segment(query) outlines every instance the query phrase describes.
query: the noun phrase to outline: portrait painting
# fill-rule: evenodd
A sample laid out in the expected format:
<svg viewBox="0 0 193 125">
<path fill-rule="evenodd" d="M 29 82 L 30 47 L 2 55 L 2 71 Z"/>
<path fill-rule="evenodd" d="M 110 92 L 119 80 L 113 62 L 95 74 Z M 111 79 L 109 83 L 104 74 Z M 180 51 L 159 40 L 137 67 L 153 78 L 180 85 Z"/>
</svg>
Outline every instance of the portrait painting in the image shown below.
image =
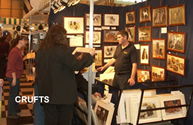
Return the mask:
<svg viewBox="0 0 193 125">
<path fill-rule="evenodd" d="M 101 44 L 101 31 L 93 31 L 93 44 Z M 89 31 L 85 31 L 85 44 L 89 44 Z"/>
<path fill-rule="evenodd" d="M 164 67 L 156 66 L 152 65 L 151 68 L 152 69 L 151 72 L 152 70 L 151 75 L 152 81 L 164 81 L 165 79 L 165 68 Z"/>
<path fill-rule="evenodd" d="M 140 15 L 139 13 L 140 17 L 139 16 L 140 23 L 147 22 L 151 21 L 151 9 L 150 5 L 142 7 L 140 9 Z"/>
<path fill-rule="evenodd" d="M 102 22 L 102 18 L 101 14 L 94 14 L 93 17 L 93 26 L 101 26 Z M 88 14 L 85 14 L 86 22 L 86 26 L 89 26 L 90 24 L 90 14 L 86 13 Z"/>
<path fill-rule="evenodd" d="M 119 26 L 119 14 L 104 14 L 104 26 Z"/>
<path fill-rule="evenodd" d="M 167 6 L 163 6 L 159 7 L 153 8 L 152 15 L 152 26 L 155 27 L 160 27 L 167 26 Z"/>
<path fill-rule="evenodd" d="M 137 81 L 140 82 L 144 82 L 148 80 L 152 80 L 150 78 L 150 70 L 147 70 L 137 69 Z"/>
<path fill-rule="evenodd" d="M 185 25 L 186 22 L 185 17 L 185 5 L 183 4 L 181 5 L 180 5 L 169 7 L 169 24 L 170 26 L 175 25 Z"/>
<path fill-rule="evenodd" d="M 165 52 L 166 54 L 165 49 L 165 39 L 152 39 L 152 58 L 157 59 L 165 59 Z"/>
<path fill-rule="evenodd" d="M 185 39 L 186 41 L 185 37 L 185 33 L 183 32 L 168 32 L 168 37 L 167 46 L 167 50 L 177 52 L 184 53 L 185 51 Z"/>
<path fill-rule="evenodd" d="M 128 41 L 135 43 L 135 26 L 127 26 L 129 27 L 125 27 L 125 29 L 128 33 Z"/>
<path fill-rule="evenodd" d="M 147 26 L 143 27 L 139 27 L 138 30 L 138 41 L 141 42 L 150 42 L 151 40 L 151 26 Z"/>
<path fill-rule="evenodd" d="M 112 58 L 113 57 L 116 50 L 116 47 L 118 46 L 114 45 L 105 45 L 103 46 L 103 50 L 104 54 L 103 52 L 104 58 Z"/>
<path fill-rule="evenodd" d="M 117 33 L 120 31 L 114 30 L 104 30 L 103 41 L 104 42 L 113 42 L 117 43 Z"/>
<path fill-rule="evenodd" d="M 102 66 L 103 64 L 103 58 L 102 49 L 95 49 L 95 54 L 94 58 L 95 66 Z"/>
<path fill-rule="evenodd" d="M 126 24 L 135 24 L 136 22 L 136 18 L 135 20 L 136 16 L 136 11 L 130 11 L 126 13 Z"/>
<path fill-rule="evenodd" d="M 149 65 L 149 44 L 141 44 L 140 47 L 140 65 Z"/>
</svg>

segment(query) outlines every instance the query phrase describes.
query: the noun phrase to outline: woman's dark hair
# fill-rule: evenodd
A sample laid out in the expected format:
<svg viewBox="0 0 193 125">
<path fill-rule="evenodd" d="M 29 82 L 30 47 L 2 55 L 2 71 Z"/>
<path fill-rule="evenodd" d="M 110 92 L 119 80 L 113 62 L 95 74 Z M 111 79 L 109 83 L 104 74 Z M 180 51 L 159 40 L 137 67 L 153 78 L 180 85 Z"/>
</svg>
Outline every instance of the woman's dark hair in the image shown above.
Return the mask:
<svg viewBox="0 0 193 125">
<path fill-rule="evenodd" d="M 16 46 L 18 44 L 19 40 L 28 40 L 27 36 L 19 36 L 18 34 L 17 38 L 16 38 L 12 40 L 10 50 Z"/>
<path fill-rule="evenodd" d="M 5 36 L 1 37 L 0 38 L 0 42 L 4 42 L 6 38 Z"/>
<path fill-rule="evenodd" d="M 41 49 L 46 51 L 48 49 L 52 48 L 57 45 L 61 44 L 62 45 L 68 46 L 68 44 L 66 36 L 67 31 L 61 26 L 59 25 L 53 25 L 50 29 L 46 35 L 45 39 L 41 42 L 38 49 Z"/>
</svg>

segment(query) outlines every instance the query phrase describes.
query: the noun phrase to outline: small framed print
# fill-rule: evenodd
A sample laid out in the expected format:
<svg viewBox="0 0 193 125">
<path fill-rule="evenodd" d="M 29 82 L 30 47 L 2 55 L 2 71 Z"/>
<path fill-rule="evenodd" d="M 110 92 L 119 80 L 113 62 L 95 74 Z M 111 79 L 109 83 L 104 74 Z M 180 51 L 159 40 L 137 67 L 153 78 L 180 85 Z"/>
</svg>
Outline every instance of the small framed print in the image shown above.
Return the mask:
<svg viewBox="0 0 193 125">
<path fill-rule="evenodd" d="M 152 58 L 157 59 L 165 59 L 165 52 L 166 54 L 165 45 L 165 39 L 152 39 Z"/>
<path fill-rule="evenodd" d="M 101 31 L 93 31 L 93 44 L 101 44 Z M 89 31 L 85 31 L 85 44 L 89 44 Z"/>
<path fill-rule="evenodd" d="M 140 47 L 140 64 L 143 65 L 149 65 L 149 44 L 141 44 Z"/>
<path fill-rule="evenodd" d="M 152 13 L 152 26 L 155 27 L 162 27 L 167 26 L 167 6 L 163 6 L 159 7 L 153 8 Z"/>
<path fill-rule="evenodd" d="M 129 26 L 124 29 L 128 32 L 128 41 L 135 43 L 135 26 Z"/>
<path fill-rule="evenodd" d="M 117 44 L 117 33 L 120 31 L 114 30 L 104 30 L 104 34 L 103 39 L 104 37 L 103 42 L 116 42 Z"/>
<path fill-rule="evenodd" d="M 80 35 L 76 36 L 71 36 L 69 40 L 69 46 L 72 47 L 82 47 L 83 45 L 83 36 L 78 36 Z"/>
<path fill-rule="evenodd" d="M 151 21 L 151 9 L 150 5 L 142 7 L 140 9 L 140 15 L 139 13 L 140 17 L 139 16 L 140 23 L 147 22 Z"/>
<path fill-rule="evenodd" d="M 181 5 L 180 5 L 169 7 L 169 24 L 170 26 L 177 25 L 185 25 L 186 21 L 185 20 L 185 5 L 183 4 Z"/>
<path fill-rule="evenodd" d="M 178 74 L 182 76 L 185 76 L 185 65 L 186 59 L 183 57 L 178 56 L 170 54 L 167 54 L 167 70 L 174 73 Z"/>
<path fill-rule="evenodd" d="M 186 41 L 185 37 L 185 33 L 181 32 L 168 32 L 168 37 L 167 46 L 167 50 L 177 52 L 184 53 L 185 51 L 185 39 Z"/>
<path fill-rule="evenodd" d="M 103 52 L 104 58 L 112 58 L 113 57 L 116 50 L 116 47 L 118 46 L 114 45 L 104 45 L 103 48 Z"/>
<path fill-rule="evenodd" d="M 138 41 L 141 42 L 150 42 L 151 40 L 151 26 L 147 26 L 143 27 L 139 27 L 138 30 Z"/>
<path fill-rule="evenodd" d="M 145 82 L 147 80 L 151 80 L 150 77 L 150 70 L 147 70 L 137 69 L 137 81 L 140 82 Z"/>
<path fill-rule="evenodd" d="M 95 66 L 102 66 L 103 64 L 103 56 L 102 49 L 96 49 L 95 52 L 94 60 L 95 64 Z"/>
<path fill-rule="evenodd" d="M 152 81 L 164 81 L 165 79 L 165 68 L 164 67 L 154 66 L 152 64 L 151 68 L 151 72 L 152 70 L 151 75 Z"/>
<path fill-rule="evenodd" d="M 94 14 L 93 17 L 93 26 L 101 26 L 102 22 L 102 18 L 101 14 Z M 90 24 L 90 14 L 86 13 L 85 15 L 86 21 L 86 26 L 89 26 Z"/>
<path fill-rule="evenodd" d="M 104 14 L 104 26 L 119 26 L 119 14 Z"/>
<path fill-rule="evenodd" d="M 136 22 L 136 11 L 130 11 L 126 13 L 126 24 L 135 24 Z"/>
<path fill-rule="evenodd" d="M 84 32 L 84 17 L 64 17 L 64 27 L 67 31 L 67 34 L 83 34 Z"/>
</svg>

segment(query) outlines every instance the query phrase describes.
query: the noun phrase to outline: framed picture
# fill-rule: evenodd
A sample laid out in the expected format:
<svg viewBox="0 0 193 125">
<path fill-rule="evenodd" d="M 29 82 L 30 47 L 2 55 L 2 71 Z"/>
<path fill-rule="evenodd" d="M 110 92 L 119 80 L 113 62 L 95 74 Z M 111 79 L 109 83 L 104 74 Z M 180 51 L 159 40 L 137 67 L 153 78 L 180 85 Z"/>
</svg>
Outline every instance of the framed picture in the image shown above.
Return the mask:
<svg viewBox="0 0 193 125">
<path fill-rule="evenodd" d="M 178 56 L 170 54 L 167 54 L 167 70 L 180 75 L 185 76 L 185 65 L 186 59 L 183 57 Z"/>
<path fill-rule="evenodd" d="M 152 81 L 164 81 L 165 79 L 165 68 L 163 67 L 156 66 L 152 65 L 151 68 L 151 72 L 152 70 L 151 75 Z"/>
<path fill-rule="evenodd" d="M 107 103 L 101 102 L 103 101 L 98 100 L 96 103 L 95 108 L 94 110 L 98 119 L 98 121 L 99 125 L 111 125 L 111 123 L 114 111 L 114 107 L 110 105 Z"/>
<path fill-rule="evenodd" d="M 135 24 L 136 22 L 136 11 L 130 11 L 126 13 L 126 24 Z"/>
<path fill-rule="evenodd" d="M 116 50 L 116 47 L 118 46 L 114 45 L 104 45 L 103 48 L 103 52 L 104 58 L 112 58 L 113 57 Z"/>
<path fill-rule="evenodd" d="M 95 66 L 102 66 L 103 64 L 103 56 L 102 49 L 96 49 L 95 52 L 94 60 L 95 64 Z"/>
<path fill-rule="evenodd" d="M 83 45 L 83 36 L 81 35 L 77 35 L 79 36 L 70 36 L 69 39 L 69 46 L 72 47 L 82 47 Z"/>
<path fill-rule="evenodd" d="M 168 37 L 167 46 L 167 50 L 173 51 L 176 52 L 184 53 L 185 51 L 185 39 L 186 41 L 185 37 L 185 33 L 181 32 L 168 32 Z"/>
<path fill-rule="evenodd" d="M 104 26 L 119 26 L 119 14 L 104 14 Z"/>
<path fill-rule="evenodd" d="M 175 25 L 185 25 L 186 21 L 185 20 L 185 5 L 183 4 L 181 5 L 180 5 L 169 7 L 169 24 L 170 26 Z"/>
<path fill-rule="evenodd" d="M 101 44 L 101 31 L 93 31 L 93 44 Z M 85 40 L 85 44 L 89 44 L 89 31 L 85 31 L 85 38 L 84 36 Z"/>
<path fill-rule="evenodd" d="M 145 82 L 147 80 L 151 80 L 150 77 L 150 70 L 147 70 L 137 69 L 137 81 L 140 82 Z"/>
<path fill-rule="evenodd" d="M 129 26 L 124 29 L 128 32 L 128 41 L 135 43 L 135 26 Z"/>
<path fill-rule="evenodd" d="M 138 30 L 138 41 L 141 42 L 150 42 L 151 40 L 151 26 L 147 26 L 143 27 L 139 27 Z"/>
<path fill-rule="evenodd" d="M 84 17 L 64 17 L 64 27 L 67 31 L 67 34 L 83 34 L 84 32 Z"/>
<path fill-rule="evenodd" d="M 165 59 L 165 52 L 166 54 L 165 45 L 165 39 L 152 39 L 152 58 L 157 59 Z"/>
<path fill-rule="evenodd" d="M 103 39 L 104 37 L 103 42 L 116 42 L 117 44 L 117 33 L 120 31 L 114 30 L 104 30 L 104 34 Z"/>
<path fill-rule="evenodd" d="M 139 13 L 140 17 L 139 16 L 140 23 L 147 22 L 151 21 L 151 9 L 150 5 L 142 7 L 140 9 L 140 15 Z"/>
<path fill-rule="evenodd" d="M 101 14 L 94 14 L 93 17 L 93 26 L 101 26 L 102 22 L 102 18 Z M 90 24 L 90 14 L 86 13 L 85 16 L 86 22 L 86 26 L 89 26 Z"/>
<path fill-rule="evenodd" d="M 167 26 L 167 6 L 163 6 L 159 7 L 153 8 L 152 13 L 152 26 L 155 27 L 160 27 Z"/>
<path fill-rule="evenodd" d="M 149 65 L 149 44 L 141 44 L 140 47 L 140 64 L 143 65 Z"/>
</svg>

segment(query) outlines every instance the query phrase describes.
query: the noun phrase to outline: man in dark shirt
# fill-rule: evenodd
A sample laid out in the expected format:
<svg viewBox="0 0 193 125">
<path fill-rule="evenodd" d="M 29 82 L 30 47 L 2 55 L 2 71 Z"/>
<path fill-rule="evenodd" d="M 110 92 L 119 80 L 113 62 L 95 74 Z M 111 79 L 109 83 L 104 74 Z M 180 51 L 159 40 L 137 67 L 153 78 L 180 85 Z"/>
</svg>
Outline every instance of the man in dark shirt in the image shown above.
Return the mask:
<svg viewBox="0 0 193 125">
<path fill-rule="evenodd" d="M 119 43 L 119 44 L 116 49 L 115 53 L 113 57 L 108 63 L 103 66 L 98 68 L 97 70 L 99 71 L 103 71 L 104 70 L 110 66 L 114 64 L 115 68 L 115 74 L 113 82 L 113 86 L 118 88 L 121 89 L 129 89 L 131 85 L 132 86 L 135 85 L 135 76 L 137 68 L 137 51 L 133 44 L 128 41 L 128 33 L 125 31 L 119 31 L 117 35 L 117 39 Z"/>
</svg>

